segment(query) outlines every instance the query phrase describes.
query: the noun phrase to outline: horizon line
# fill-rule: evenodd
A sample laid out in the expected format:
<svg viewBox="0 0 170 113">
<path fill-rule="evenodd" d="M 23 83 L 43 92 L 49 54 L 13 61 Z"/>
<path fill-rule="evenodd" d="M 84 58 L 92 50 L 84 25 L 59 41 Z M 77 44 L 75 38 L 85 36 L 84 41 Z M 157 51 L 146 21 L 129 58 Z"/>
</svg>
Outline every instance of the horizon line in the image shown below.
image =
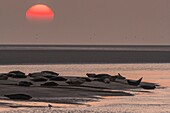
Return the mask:
<svg viewBox="0 0 170 113">
<path fill-rule="evenodd" d="M 0 44 L 0 46 L 170 46 L 170 45 L 166 44 L 168 45 L 162 44 Z"/>
</svg>

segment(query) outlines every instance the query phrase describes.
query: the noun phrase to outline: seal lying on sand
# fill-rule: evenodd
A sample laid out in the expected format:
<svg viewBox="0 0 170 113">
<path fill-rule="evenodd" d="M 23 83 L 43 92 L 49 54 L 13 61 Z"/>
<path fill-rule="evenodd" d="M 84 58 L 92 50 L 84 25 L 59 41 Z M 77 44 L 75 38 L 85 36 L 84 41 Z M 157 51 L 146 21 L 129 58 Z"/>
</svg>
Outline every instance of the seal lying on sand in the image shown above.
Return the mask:
<svg viewBox="0 0 170 113">
<path fill-rule="evenodd" d="M 103 82 L 107 84 L 110 84 L 108 83 L 112 82 L 116 80 L 116 77 L 112 76 L 110 77 L 103 77 L 95 79 L 94 81 L 98 81 Z"/>
<path fill-rule="evenodd" d="M 66 81 L 67 79 L 63 77 L 54 77 L 52 78 L 48 79 L 51 81 Z"/>
<path fill-rule="evenodd" d="M 53 75 L 58 76 L 60 74 L 52 71 L 43 71 L 40 73 L 48 74 L 49 75 Z"/>
<path fill-rule="evenodd" d="M 25 73 L 20 71 L 11 71 L 7 74 L 14 74 L 21 75 L 25 75 Z"/>
<path fill-rule="evenodd" d="M 107 74 L 97 74 L 97 75 L 93 77 L 98 78 L 102 78 L 107 77 L 111 77 L 111 75 Z"/>
<path fill-rule="evenodd" d="M 3 96 L 10 98 L 8 99 L 17 100 L 30 100 L 32 97 L 28 95 L 24 94 L 13 94 L 9 95 L 5 95 Z"/>
<path fill-rule="evenodd" d="M 37 73 L 29 73 L 28 76 L 33 78 L 42 77 L 43 77 L 43 74 L 39 72 L 35 72 Z"/>
<path fill-rule="evenodd" d="M 60 74 L 50 71 L 43 71 L 40 73 L 44 75 L 42 76 L 49 79 L 55 77 L 56 77 Z"/>
<path fill-rule="evenodd" d="M 47 82 L 45 83 L 40 85 L 43 86 L 58 86 L 58 84 L 54 82 Z"/>
<path fill-rule="evenodd" d="M 89 77 L 95 78 L 94 77 L 97 75 L 95 73 L 89 73 L 85 74 Z"/>
<path fill-rule="evenodd" d="M 34 85 L 30 82 L 24 81 L 20 81 L 18 84 L 18 86 L 23 86 L 28 87 L 32 85 Z"/>
<path fill-rule="evenodd" d="M 25 76 L 25 73 L 20 71 L 12 71 L 8 73 L 8 77 L 17 78 L 26 78 L 28 76 Z"/>
<path fill-rule="evenodd" d="M 78 79 L 74 78 L 76 79 L 68 79 L 66 82 L 67 84 L 72 85 L 77 85 L 75 86 L 83 84 L 85 81 L 86 80 Z"/>
<path fill-rule="evenodd" d="M 47 79 L 43 77 L 36 77 L 32 79 L 29 80 L 36 82 L 44 82 L 48 80 L 49 79 Z"/>
<path fill-rule="evenodd" d="M 7 80 L 8 79 L 8 75 L 6 74 L 2 74 L 4 73 L 0 74 L 0 80 Z"/>
<path fill-rule="evenodd" d="M 99 80 L 105 83 L 105 84 L 109 84 L 111 81 L 111 79 L 109 78 L 104 78 Z"/>
<path fill-rule="evenodd" d="M 154 85 L 140 85 L 140 87 L 142 87 L 144 89 L 155 89 L 157 87 Z"/>
<path fill-rule="evenodd" d="M 92 74 L 89 73 L 85 74 L 89 77 L 94 78 L 98 78 L 107 77 L 111 77 L 111 75 L 107 74 L 96 74 L 90 73 Z"/>
<path fill-rule="evenodd" d="M 41 71 L 43 72 L 30 73 L 29 72 L 28 76 L 33 77 L 44 77 L 49 79 L 55 77 L 56 77 L 60 74 L 50 71 Z"/>
<path fill-rule="evenodd" d="M 90 78 L 97 78 L 93 80 L 96 81 L 100 81 L 105 83 L 109 83 L 115 81 L 117 78 L 117 76 L 112 76 L 108 74 L 92 74 L 94 73 L 91 74 L 87 73 L 86 75 Z"/>
<path fill-rule="evenodd" d="M 86 82 L 92 82 L 92 80 L 90 78 L 86 77 L 77 77 L 75 78 L 80 79 Z"/>
<path fill-rule="evenodd" d="M 143 78 L 142 76 L 140 79 L 136 81 L 134 80 L 127 80 L 128 84 L 131 85 L 136 86 L 140 85 L 141 82 Z"/>
</svg>

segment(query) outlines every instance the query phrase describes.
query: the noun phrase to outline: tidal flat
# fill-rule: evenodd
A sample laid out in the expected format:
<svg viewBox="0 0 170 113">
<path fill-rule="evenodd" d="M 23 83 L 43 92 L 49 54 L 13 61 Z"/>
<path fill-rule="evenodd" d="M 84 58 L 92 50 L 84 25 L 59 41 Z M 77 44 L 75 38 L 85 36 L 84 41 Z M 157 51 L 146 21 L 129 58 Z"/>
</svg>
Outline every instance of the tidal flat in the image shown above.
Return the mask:
<svg viewBox="0 0 170 113">
<path fill-rule="evenodd" d="M 133 113 L 144 113 L 148 112 L 155 113 L 159 113 L 161 112 L 166 113 L 170 112 L 169 105 L 170 107 L 169 88 L 169 64 L 94 64 L 82 65 L 76 64 L 74 65 L 22 65 L 0 66 L 1 72 L 3 73 L 8 72 L 12 70 L 20 70 L 27 73 L 31 72 L 35 72 L 45 70 L 52 70 L 61 74 L 59 76 L 71 78 L 80 77 L 86 77 L 86 72 L 93 73 L 108 73 L 114 75 L 121 72 L 126 78 L 136 80 L 140 78 L 140 77 L 144 77 L 143 83 L 151 83 L 150 82 L 159 84 L 155 90 L 148 90 L 135 86 L 128 85 L 126 80 L 117 80 L 108 84 L 99 81 L 87 82 L 81 85 L 77 86 L 72 86 L 68 84 L 63 81 L 55 81 L 60 85 L 53 87 L 43 87 L 39 85 L 45 82 L 38 82 L 34 83 L 31 87 L 25 87 L 17 86 L 17 82 L 25 80 L 30 80 L 30 77 L 22 79 L 10 78 L 7 80 L 1 80 L 0 83 L 0 112 L 4 113 L 39 113 L 43 112 L 50 113 L 69 113 L 67 112 L 76 113 L 95 113 L 120 113 L 124 112 Z M 28 101 L 11 100 L 3 96 L 9 94 L 13 94 L 15 93 L 22 93 L 31 95 L 33 98 Z M 49 110 L 48 104 L 54 106 Z"/>
</svg>

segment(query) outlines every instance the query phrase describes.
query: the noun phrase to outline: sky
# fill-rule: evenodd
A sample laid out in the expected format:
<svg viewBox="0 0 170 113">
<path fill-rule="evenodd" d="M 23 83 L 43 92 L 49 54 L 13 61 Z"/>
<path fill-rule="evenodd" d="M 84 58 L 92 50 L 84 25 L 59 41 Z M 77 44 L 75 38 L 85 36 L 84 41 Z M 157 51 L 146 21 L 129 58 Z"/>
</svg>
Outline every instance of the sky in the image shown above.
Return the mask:
<svg viewBox="0 0 170 113">
<path fill-rule="evenodd" d="M 86 44 L 97 44 L 122 45 L 162 45 L 170 45 L 170 0 L 0 0 L 0 44 L 56 44 L 79 44 L 77 45 Z M 31 6 L 41 3 L 47 5 L 53 10 L 55 17 L 53 21 L 46 23 L 40 23 L 30 22 L 25 18 L 26 12 Z"/>
</svg>

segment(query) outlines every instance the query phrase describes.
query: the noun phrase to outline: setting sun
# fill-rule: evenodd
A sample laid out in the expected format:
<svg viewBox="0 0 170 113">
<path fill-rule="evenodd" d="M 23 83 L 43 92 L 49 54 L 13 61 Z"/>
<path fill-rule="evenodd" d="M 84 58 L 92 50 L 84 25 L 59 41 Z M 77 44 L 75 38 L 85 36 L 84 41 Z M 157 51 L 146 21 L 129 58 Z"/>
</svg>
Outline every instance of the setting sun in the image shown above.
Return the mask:
<svg viewBox="0 0 170 113">
<path fill-rule="evenodd" d="M 31 7 L 27 10 L 26 15 L 27 20 L 32 21 L 52 21 L 54 18 L 54 14 L 52 10 L 51 11 L 51 7 L 50 9 L 47 5 L 40 4 L 36 4 L 38 5 L 35 5 Z"/>
</svg>

